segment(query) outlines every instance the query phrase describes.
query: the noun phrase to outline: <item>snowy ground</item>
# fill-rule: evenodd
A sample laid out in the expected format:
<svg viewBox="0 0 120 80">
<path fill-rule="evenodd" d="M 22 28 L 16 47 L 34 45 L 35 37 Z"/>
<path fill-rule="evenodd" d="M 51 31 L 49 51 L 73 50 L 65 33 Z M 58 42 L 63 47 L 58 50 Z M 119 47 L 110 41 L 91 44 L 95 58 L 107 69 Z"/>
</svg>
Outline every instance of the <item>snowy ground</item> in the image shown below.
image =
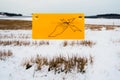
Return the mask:
<svg viewBox="0 0 120 80">
<path fill-rule="evenodd" d="M 105 18 L 98 19 L 100 18 L 96 19 L 91 19 L 87 18 L 86 20 L 85 18 L 85 23 L 87 24 L 91 24 L 104 25 L 120 25 L 120 19 L 103 19 Z"/>
<path fill-rule="evenodd" d="M 26 17 L 22 16 L 21 18 L 21 16 L 9 17 L 4 16 L 0 16 L 0 19 L 5 20 L 24 20 L 31 21 L 32 19 L 32 17 L 28 16 L 24 16 Z"/>
<path fill-rule="evenodd" d="M 10 57 L 5 59 L 6 60 L 0 60 L 0 80 L 120 80 L 120 28 L 116 28 L 115 30 L 106 30 L 102 29 L 102 31 L 99 31 L 85 30 L 85 40 L 89 40 L 96 43 L 96 44 L 91 47 L 87 46 L 79 46 L 77 45 L 73 46 L 67 45 L 69 46 L 63 47 L 62 45 L 64 41 L 62 40 L 50 40 L 49 43 L 51 44 L 47 45 L 43 45 L 39 46 L 35 45 L 26 46 L 22 45 L 21 46 L 9 45 L 5 46 L 5 45 L 0 44 L 0 50 L 11 50 L 11 51 L 13 54 L 14 55 Z M 34 72 L 35 68 L 36 65 L 34 65 L 29 69 L 26 70 L 22 65 L 22 61 L 23 63 L 25 59 L 28 59 L 39 54 L 48 58 L 54 57 L 55 56 L 61 54 L 65 56 L 69 56 L 76 55 L 88 57 L 89 55 L 93 56 L 93 65 L 88 65 L 87 68 L 86 73 L 84 74 L 74 72 L 66 74 L 65 73 L 55 74 L 52 71 L 48 72 L 45 66 L 42 70 Z M 26 41 L 31 41 L 29 42 L 36 41 L 31 39 L 31 30 L 0 30 L 0 41 L 8 41 L 12 40 L 12 41 L 16 40 L 21 41 L 19 40 Z M 72 40 L 67 41 L 70 42 L 74 40 Z"/>
</svg>

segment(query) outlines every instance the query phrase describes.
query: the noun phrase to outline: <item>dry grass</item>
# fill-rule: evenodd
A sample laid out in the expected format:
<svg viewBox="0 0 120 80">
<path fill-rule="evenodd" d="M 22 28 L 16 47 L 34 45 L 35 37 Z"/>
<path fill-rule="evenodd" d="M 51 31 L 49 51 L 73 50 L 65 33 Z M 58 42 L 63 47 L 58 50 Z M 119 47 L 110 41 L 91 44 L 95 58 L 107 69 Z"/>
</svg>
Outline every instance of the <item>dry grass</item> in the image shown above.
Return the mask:
<svg viewBox="0 0 120 80">
<path fill-rule="evenodd" d="M 91 65 L 92 63 L 93 65 L 94 60 L 93 62 L 93 56 L 90 55 L 89 60 Z"/>
<path fill-rule="evenodd" d="M 119 38 L 118 40 L 112 40 L 113 43 L 120 43 L 120 42 Z"/>
<path fill-rule="evenodd" d="M 87 46 L 91 47 L 97 43 L 90 41 L 82 41 L 81 40 L 80 45 Z"/>
<path fill-rule="evenodd" d="M 23 41 L 17 40 L 11 40 L 13 41 L 9 40 L 5 40 L 7 41 L 1 40 L 0 41 L 0 45 L 5 46 L 11 45 L 14 46 L 38 46 L 45 45 L 49 45 L 49 42 L 47 41 L 27 41 L 25 40 L 26 41 L 21 40 Z"/>
<path fill-rule="evenodd" d="M 32 22 L 31 21 L 19 20 L 0 20 L 0 30 L 4 30 L 13 29 L 17 30 L 18 29 L 27 30 L 28 28 L 28 30 L 32 29 Z"/>
<path fill-rule="evenodd" d="M 76 56 L 70 57 L 69 56 L 67 57 L 61 56 L 61 55 L 54 57 L 53 58 L 48 60 L 47 58 L 37 55 L 36 57 L 26 60 L 28 61 L 24 60 L 23 66 L 25 66 L 27 70 L 28 69 L 33 66 L 32 65 L 32 64 L 36 64 L 37 65 L 36 68 L 37 66 L 36 70 L 41 70 L 43 66 L 48 66 L 48 73 L 50 71 L 54 71 L 55 75 L 57 72 L 58 74 L 62 72 L 67 73 L 71 73 L 69 72 L 75 71 L 79 73 L 80 72 L 81 73 L 85 73 L 86 72 L 86 68 L 88 64 L 92 65 L 93 63 L 93 58 L 91 55 L 89 58 Z"/>
<path fill-rule="evenodd" d="M 94 30 L 101 31 L 101 29 L 104 27 L 101 25 L 96 25 L 86 24 L 85 27 L 86 29 L 90 29 L 94 31 Z"/>
<path fill-rule="evenodd" d="M 9 50 L 1 50 L 0 53 L 0 60 L 4 60 L 9 57 L 13 55 L 13 53 Z"/>
<path fill-rule="evenodd" d="M 16 34 L 18 35 L 14 34 L 0 34 L 0 39 L 4 39 L 13 38 L 19 39 L 17 38 L 22 39 L 30 39 L 31 37 L 31 35 L 29 34 Z"/>
<path fill-rule="evenodd" d="M 37 65 L 37 70 L 41 70 L 42 66 L 44 65 L 48 65 L 48 61 L 47 58 L 43 57 L 42 57 L 39 55 L 37 55 L 36 59 L 35 57 L 35 62 Z"/>
<path fill-rule="evenodd" d="M 63 47 L 66 47 L 68 44 L 68 42 L 66 41 L 63 42 Z"/>
<path fill-rule="evenodd" d="M 94 42 L 89 40 L 85 40 L 83 41 L 73 41 L 69 42 L 65 41 L 63 43 L 63 47 L 70 46 L 68 45 L 73 46 L 77 46 L 75 45 L 79 46 L 81 45 L 82 46 L 87 46 L 91 47 L 97 43 Z"/>
<path fill-rule="evenodd" d="M 101 31 L 103 27 L 104 28 L 107 30 L 113 30 L 117 28 L 120 28 L 120 26 L 116 25 L 98 25 L 90 24 L 86 24 L 85 27 L 85 29 L 89 29 L 93 31 Z"/>
<path fill-rule="evenodd" d="M 116 28 L 113 26 L 106 26 L 106 28 L 105 26 L 106 30 L 114 30 Z"/>
<path fill-rule="evenodd" d="M 10 29 L 15 30 L 19 29 L 26 30 L 31 30 L 32 28 L 32 21 L 18 20 L 0 20 L 0 30 L 6 30 Z M 107 30 L 112 30 L 116 28 L 120 28 L 120 26 L 114 25 L 103 25 L 89 24 L 85 24 L 85 29 L 89 29 L 94 30 L 101 31 L 103 27 Z M 113 27 L 114 27 L 114 28 L 113 29 Z"/>
<path fill-rule="evenodd" d="M 32 57 L 28 59 L 23 59 L 22 63 L 22 67 L 23 65 L 26 69 L 30 69 L 28 68 L 32 67 L 33 64 L 36 64 L 37 65 L 37 69 L 35 70 L 41 70 L 42 66 L 44 65 L 48 65 L 48 59 L 44 57 L 42 57 L 39 55 L 35 56 L 37 57 Z"/>
</svg>

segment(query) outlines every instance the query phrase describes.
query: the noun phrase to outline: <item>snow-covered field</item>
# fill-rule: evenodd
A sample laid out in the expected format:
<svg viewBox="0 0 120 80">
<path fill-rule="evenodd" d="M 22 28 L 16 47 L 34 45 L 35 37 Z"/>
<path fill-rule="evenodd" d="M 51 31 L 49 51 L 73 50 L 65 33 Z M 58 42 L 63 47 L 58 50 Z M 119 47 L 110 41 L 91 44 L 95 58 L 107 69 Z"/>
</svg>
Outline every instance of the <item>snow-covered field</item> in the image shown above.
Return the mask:
<svg viewBox="0 0 120 80">
<path fill-rule="evenodd" d="M 102 18 L 96 19 L 91 19 L 87 18 L 86 20 L 85 18 L 85 23 L 87 24 L 91 24 L 104 25 L 120 25 L 120 19 L 106 19 Z"/>
<path fill-rule="evenodd" d="M 28 16 L 23 17 L 25 16 L 21 17 L 21 16 L 16 17 L 12 17 L 0 16 L 0 19 L 5 20 L 24 20 L 31 21 L 32 19 L 32 17 Z"/>
<path fill-rule="evenodd" d="M 91 46 L 81 45 L 69 45 L 69 43 L 74 42 L 78 42 L 77 40 L 71 40 L 67 41 L 67 45 L 66 46 L 62 46 L 64 45 L 64 40 L 46 40 L 43 42 L 49 42 L 49 44 L 45 45 L 45 43 L 41 45 L 42 44 L 39 45 L 37 44 L 42 41 L 38 40 L 32 40 L 31 35 L 32 31 L 30 30 L 0 30 L 0 51 L 5 51 L 9 50 L 11 51 L 13 55 L 9 57 L 9 56 L 4 58 L 4 56 L 0 61 L 0 80 L 120 80 L 120 28 L 116 28 L 115 30 L 107 30 L 103 29 L 100 31 L 93 31 L 89 29 L 85 30 L 85 41 L 90 41 L 94 43 L 96 43 L 95 44 Z M 36 64 L 32 64 L 32 67 L 28 69 L 24 69 L 26 68 L 22 65 L 24 62 L 32 57 L 36 56 L 38 54 L 45 57 L 49 59 L 53 58 L 54 56 L 61 55 L 65 57 L 67 56 L 71 57 L 75 55 L 83 57 L 87 57 L 92 56 L 93 58 L 93 63 L 91 64 L 86 65 L 86 71 L 83 75 L 83 73 L 79 73 L 75 71 L 65 74 L 66 73 L 62 72 L 58 74 L 54 74 L 54 72 L 52 71 L 47 71 L 47 66 L 43 66 L 43 67 L 41 70 L 35 71 L 36 67 Z M 28 44 L 14 43 L 11 42 L 13 41 L 17 41 L 28 42 Z M 7 42 L 8 40 L 9 44 L 4 42 L 6 41 Z M 78 41 L 81 42 L 80 40 Z"/>
</svg>

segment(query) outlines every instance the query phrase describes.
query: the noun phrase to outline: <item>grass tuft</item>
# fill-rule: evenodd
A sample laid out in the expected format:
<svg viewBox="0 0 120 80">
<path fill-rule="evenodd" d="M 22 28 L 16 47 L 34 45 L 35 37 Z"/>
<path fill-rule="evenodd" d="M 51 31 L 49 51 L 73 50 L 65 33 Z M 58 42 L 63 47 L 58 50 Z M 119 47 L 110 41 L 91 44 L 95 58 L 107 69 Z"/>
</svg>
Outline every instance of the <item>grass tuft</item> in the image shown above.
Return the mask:
<svg viewBox="0 0 120 80">
<path fill-rule="evenodd" d="M 36 70 L 40 70 L 44 67 L 42 66 L 48 66 L 48 73 L 50 71 L 54 71 L 55 74 L 59 73 L 58 74 L 62 72 L 66 73 L 66 74 L 71 72 L 74 71 L 78 72 L 79 73 L 85 73 L 86 72 L 86 68 L 88 64 L 92 65 L 93 63 L 93 57 L 91 56 L 88 57 L 90 58 L 76 56 L 70 57 L 69 56 L 67 57 L 61 56 L 61 55 L 53 57 L 53 58 L 48 60 L 48 59 L 39 55 L 38 54 L 35 58 L 34 56 L 34 60 L 32 57 L 32 61 L 30 58 L 28 61 L 25 61 L 23 66 L 25 66 L 27 70 L 28 69 L 33 65 L 30 64 L 36 64 Z"/>
<path fill-rule="evenodd" d="M 13 55 L 13 53 L 9 50 L 1 50 L 0 53 L 0 60 L 4 60 L 9 57 Z"/>
<path fill-rule="evenodd" d="M 63 43 L 63 47 L 65 47 L 69 45 L 72 46 L 76 46 L 74 45 L 81 46 L 79 45 L 83 46 L 87 46 L 91 47 L 97 43 L 94 42 L 89 40 L 86 40 L 82 41 L 72 41 L 68 43 L 69 42 L 65 41 Z"/>
<path fill-rule="evenodd" d="M 11 45 L 14 46 L 38 46 L 45 45 L 49 45 L 49 42 L 47 41 L 30 41 L 16 40 L 11 40 L 13 41 L 9 40 L 5 40 L 7 41 L 1 40 L 0 41 L 0 45 L 5 46 Z"/>
</svg>

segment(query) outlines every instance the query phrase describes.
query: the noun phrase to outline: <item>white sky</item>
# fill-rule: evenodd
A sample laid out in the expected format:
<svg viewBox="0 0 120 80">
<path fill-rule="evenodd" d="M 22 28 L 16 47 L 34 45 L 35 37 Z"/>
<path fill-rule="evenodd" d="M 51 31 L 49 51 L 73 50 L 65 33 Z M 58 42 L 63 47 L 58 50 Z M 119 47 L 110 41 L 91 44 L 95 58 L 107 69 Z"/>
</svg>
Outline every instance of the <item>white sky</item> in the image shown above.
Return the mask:
<svg viewBox="0 0 120 80">
<path fill-rule="evenodd" d="M 41 12 L 44 13 L 48 12 L 53 13 L 68 13 L 70 12 L 75 13 L 79 12 L 77 13 L 85 13 L 85 15 L 94 15 L 98 14 L 111 13 L 120 13 L 120 0 L 0 0 L 0 12 L 8 12 L 21 13 L 25 15 L 29 15 L 33 13 L 37 13 Z"/>
</svg>

